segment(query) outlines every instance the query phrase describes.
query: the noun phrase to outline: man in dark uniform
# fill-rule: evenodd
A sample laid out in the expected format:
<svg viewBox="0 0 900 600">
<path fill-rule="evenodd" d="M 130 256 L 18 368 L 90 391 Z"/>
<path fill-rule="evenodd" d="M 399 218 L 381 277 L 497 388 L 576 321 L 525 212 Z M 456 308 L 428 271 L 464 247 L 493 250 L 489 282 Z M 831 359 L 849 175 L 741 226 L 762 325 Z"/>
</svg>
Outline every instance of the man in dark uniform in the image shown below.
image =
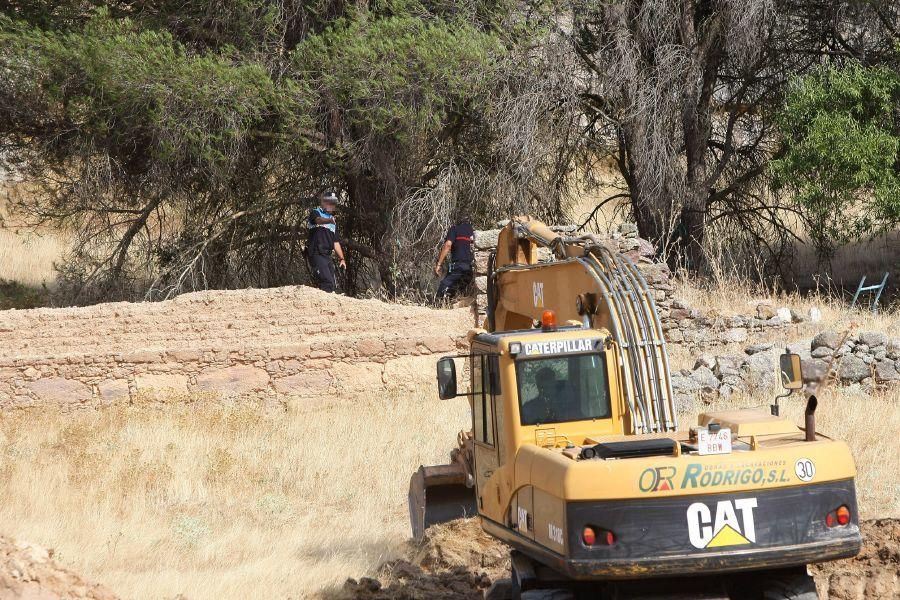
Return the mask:
<svg viewBox="0 0 900 600">
<path fill-rule="evenodd" d="M 308 218 L 309 236 L 307 248 L 307 252 L 313 274 L 320 289 L 327 292 L 334 292 L 336 288 L 336 276 L 334 264 L 332 258 L 332 252 L 336 253 L 340 262 L 340 267 L 346 269 L 346 263 L 337 230 L 334 215 L 338 196 L 332 191 L 325 191 L 320 196 L 320 206 L 312 210 Z"/>
<path fill-rule="evenodd" d="M 462 219 L 448 230 L 437 262 L 434 268 L 435 275 L 440 277 L 443 264 L 449 253 L 451 259 L 447 274 L 443 278 L 440 283 L 436 294 L 438 301 L 453 296 L 466 289 L 471 283 L 473 278 L 473 255 L 474 229 L 466 219 Z"/>
</svg>

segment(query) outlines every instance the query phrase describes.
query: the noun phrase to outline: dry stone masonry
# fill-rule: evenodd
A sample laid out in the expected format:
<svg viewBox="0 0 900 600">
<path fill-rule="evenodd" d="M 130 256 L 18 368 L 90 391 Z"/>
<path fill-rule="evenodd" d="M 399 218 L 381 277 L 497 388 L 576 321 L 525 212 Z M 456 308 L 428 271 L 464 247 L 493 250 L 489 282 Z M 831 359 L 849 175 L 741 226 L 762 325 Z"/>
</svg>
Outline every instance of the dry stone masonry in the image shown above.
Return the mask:
<svg viewBox="0 0 900 600">
<path fill-rule="evenodd" d="M 844 334 L 826 330 L 808 341 L 790 344 L 786 348 L 770 343 L 757 344 L 746 347 L 744 353 L 716 356 L 701 353 L 692 369 L 685 369 L 673 375 L 673 391 L 682 402 L 697 396 L 707 400 L 730 396 L 735 393 L 759 390 L 774 392 L 780 387 L 776 375 L 779 355 L 786 350 L 800 355 L 803 378 L 808 385 L 817 385 L 827 377 L 841 385 L 856 387 L 869 393 L 877 388 L 900 384 L 900 339 L 892 339 L 879 331 L 865 331 L 850 335 L 842 342 Z"/>
<path fill-rule="evenodd" d="M 99 406 L 117 403 L 190 400 L 205 396 L 275 402 L 290 398 L 318 400 L 361 393 L 387 393 L 433 386 L 434 355 L 455 351 L 462 343 L 471 318 L 466 310 L 434 310 L 331 295 L 307 287 L 190 293 L 171 301 L 156 303 L 111 303 L 82 308 L 0 311 L 0 408 L 16 408 L 42 405 Z"/>
</svg>

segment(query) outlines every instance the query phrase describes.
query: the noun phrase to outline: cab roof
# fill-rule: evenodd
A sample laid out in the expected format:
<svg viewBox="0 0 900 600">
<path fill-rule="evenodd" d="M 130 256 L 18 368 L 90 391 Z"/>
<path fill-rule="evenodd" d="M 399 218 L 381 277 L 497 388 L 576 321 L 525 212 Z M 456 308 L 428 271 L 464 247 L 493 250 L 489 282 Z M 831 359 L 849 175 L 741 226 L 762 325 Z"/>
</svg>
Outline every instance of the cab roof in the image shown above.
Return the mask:
<svg viewBox="0 0 900 600">
<path fill-rule="evenodd" d="M 529 342 L 591 338 L 606 338 L 610 333 L 604 329 L 587 329 L 581 326 L 571 325 L 565 325 L 546 331 L 539 328 L 522 329 L 496 332 L 486 332 L 482 330 L 474 330 L 470 333 L 472 341 L 492 345 L 507 350 L 510 342 Z"/>
</svg>

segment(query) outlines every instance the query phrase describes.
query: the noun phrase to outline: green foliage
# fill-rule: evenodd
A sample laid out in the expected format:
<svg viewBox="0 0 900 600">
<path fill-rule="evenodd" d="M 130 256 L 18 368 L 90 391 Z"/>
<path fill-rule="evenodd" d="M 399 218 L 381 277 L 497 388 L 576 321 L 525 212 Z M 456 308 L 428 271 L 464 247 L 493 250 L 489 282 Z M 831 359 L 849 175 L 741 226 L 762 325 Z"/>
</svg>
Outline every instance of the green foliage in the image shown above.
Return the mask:
<svg viewBox="0 0 900 600">
<path fill-rule="evenodd" d="M 297 126 L 304 112 L 296 105 L 302 96 L 290 80 L 276 84 L 263 66 L 251 62 L 237 63 L 216 54 L 191 54 L 167 32 L 139 30 L 130 19 L 111 20 L 103 11 L 78 32 L 46 31 L 8 20 L 0 21 L 0 64 L 8 71 L 9 93 L 21 108 L 19 126 L 31 123 L 37 130 L 48 116 L 65 125 L 70 135 L 48 138 L 48 151 L 72 155 L 87 143 L 95 151 L 103 150 L 130 176 L 140 179 L 145 186 L 150 180 L 148 168 L 164 176 L 178 172 L 178 179 L 166 182 L 160 175 L 152 187 L 174 189 L 229 179 L 244 146 L 262 131 L 271 136 Z"/>
<path fill-rule="evenodd" d="M 447 120 L 449 110 L 478 96 L 493 82 L 492 65 L 501 48 L 495 38 L 463 23 L 450 23 L 439 20 L 427 21 L 411 16 L 398 16 L 373 20 L 341 20 L 320 35 L 313 36 L 295 50 L 294 56 L 298 71 L 304 80 L 322 91 L 327 103 L 345 110 L 345 126 L 384 136 L 391 135 L 407 141 L 411 135 L 430 136 Z"/>
<path fill-rule="evenodd" d="M 792 192 L 809 220 L 811 234 L 822 259 L 828 259 L 835 244 L 855 239 L 862 235 L 879 232 L 900 223 L 900 73 L 885 67 L 867 68 L 855 63 L 843 67 L 825 66 L 793 82 L 778 120 L 783 138 L 783 155 L 771 164 L 777 185 Z"/>
</svg>

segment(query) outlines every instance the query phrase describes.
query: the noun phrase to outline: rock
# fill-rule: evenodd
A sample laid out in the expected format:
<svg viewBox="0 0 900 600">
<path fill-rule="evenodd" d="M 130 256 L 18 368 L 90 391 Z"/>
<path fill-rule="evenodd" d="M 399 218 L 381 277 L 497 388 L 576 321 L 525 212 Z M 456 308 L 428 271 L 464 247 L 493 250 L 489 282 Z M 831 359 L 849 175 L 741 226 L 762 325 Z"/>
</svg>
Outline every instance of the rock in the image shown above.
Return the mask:
<svg viewBox="0 0 900 600">
<path fill-rule="evenodd" d="M 231 394 L 239 394 L 266 389 L 269 382 L 269 374 L 263 369 L 248 365 L 241 365 L 207 371 L 197 376 L 197 385 L 200 390 Z"/>
<path fill-rule="evenodd" d="M 92 396 L 92 389 L 80 381 L 56 377 L 58 378 L 46 378 L 28 382 L 25 386 L 37 397 L 38 401 L 55 404 L 70 404 L 89 401 Z"/>
<path fill-rule="evenodd" d="M 99 384 L 98 388 L 100 397 L 104 403 L 113 403 L 119 401 L 127 401 L 130 397 L 128 381 L 123 379 L 116 380 L 108 380 Z"/>
<path fill-rule="evenodd" d="M 796 323 L 801 323 L 805 321 L 807 317 L 803 313 L 796 309 L 790 309 L 791 318 L 791 322 Z"/>
<path fill-rule="evenodd" d="M 851 355 L 849 355 L 842 358 L 841 362 L 838 368 L 838 376 L 842 381 L 853 382 L 859 382 L 871 375 L 871 369 L 861 358 Z"/>
<path fill-rule="evenodd" d="M 620 241 L 619 246 L 620 252 L 625 253 L 639 250 L 640 244 L 638 240 L 633 238 L 625 238 Z"/>
<path fill-rule="evenodd" d="M 752 355 L 771 350 L 775 345 L 772 343 L 763 343 L 761 344 L 755 344 L 746 348 L 745 351 L 748 355 Z"/>
<path fill-rule="evenodd" d="M 717 376 L 730 375 L 739 374 L 742 367 L 746 361 L 745 357 L 738 355 L 725 355 L 716 357 L 715 361 L 714 372 Z"/>
<path fill-rule="evenodd" d="M 771 353 L 758 353 L 753 355 L 752 355 L 745 361 L 744 366 L 752 373 L 758 374 L 765 373 L 774 372 L 776 362 L 775 359 Z"/>
<path fill-rule="evenodd" d="M 814 359 L 802 360 L 801 363 L 801 371 L 803 382 L 819 382 L 827 375 L 828 362 L 818 358 L 812 358 Z"/>
<path fill-rule="evenodd" d="M 861 344 L 864 344 L 871 348 L 886 345 L 888 342 L 888 338 L 886 334 L 876 331 L 865 331 L 859 333 L 859 340 Z"/>
<path fill-rule="evenodd" d="M 625 237 L 637 237 L 638 233 L 638 229 L 636 223 L 627 222 L 623 222 L 618 227 L 618 232 Z"/>
<path fill-rule="evenodd" d="M 692 372 L 690 377 L 699 385 L 702 391 L 718 390 L 720 383 L 719 379 L 715 375 L 712 370 L 705 366 L 701 366 Z"/>
<path fill-rule="evenodd" d="M 678 299 L 674 299 L 671 306 L 675 309 L 685 309 L 690 310 L 689 305 L 685 301 Z M 900 340 L 898 340 L 898 345 L 900 345 Z"/>
<path fill-rule="evenodd" d="M 722 339 L 727 343 L 740 343 L 745 342 L 748 338 L 748 331 L 744 328 L 732 328 L 723 333 Z"/>
<path fill-rule="evenodd" d="M 475 231 L 475 248 L 478 250 L 483 250 L 496 247 L 497 246 L 500 229 L 493 229 L 495 230 Z"/>
<path fill-rule="evenodd" d="M 688 394 L 694 393 L 700 391 L 700 386 L 693 378 L 682 375 L 671 375 L 671 381 L 673 390 L 677 393 Z"/>
<path fill-rule="evenodd" d="M 873 377 L 867 377 L 860 381 L 860 387 L 864 393 L 870 394 L 874 391 L 875 387 L 875 383 Z"/>
<path fill-rule="evenodd" d="M 820 309 L 816 307 L 813 307 L 809 309 L 807 317 L 809 322 L 813 323 L 817 323 L 822 321 L 822 314 Z"/>
<path fill-rule="evenodd" d="M 148 394 L 153 395 L 158 398 L 168 394 L 182 394 L 188 392 L 188 379 L 186 375 L 172 374 L 159 374 L 150 373 L 137 375 L 134 384 L 137 392 L 143 394 Z"/>
<path fill-rule="evenodd" d="M 716 357 L 708 353 L 704 353 L 699 355 L 693 367 L 695 370 L 701 367 L 705 367 L 710 369 L 714 369 L 716 364 Z"/>
<path fill-rule="evenodd" d="M 886 349 L 887 358 L 894 360 L 900 359 L 900 339 L 893 339 L 888 342 Z"/>
<path fill-rule="evenodd" d="M 871 354 L 865 353 L 855 353 L 855 357 L 856 356 L 864 361 L 867 365 L 871 365 L 875 362 L 875 358 Z"/>
<path fill-rule="evenodd" d="M 656 252 L 655 246 L 650 242 L 641 238 L 637 239 L 639 245 L 637 249 L 639 256 L 646 257 L 650 257 L 655 256 Z"/>
<path fill-rule="evenodd" d="M 782 322 L 787 323 L 791 323 L 792 319 L 791 308 L 783 307 L 776 310 L 776 315 Z"/>
<path fill-rule="evenodd" d="M 681 321 L 685 319 L 689 319 L 691 316 L 691 312 L 689 309 L 681 308 L 674 308 L 670 313 L 670 317 L 676 320 Z"/>
<path fill-rule="evenodd" d="M 879 361 L 884 360 L 887 358 L 887 352 L 885 348 L 880 348 L 875 351 L 873 355 L 875 359 Z"/>
<path fill-rule="evenodd" d="M 893 382 L 900 381 L 900 372 L 898 372 L 896 363 L 886 360 L 875 362 L 875 379 L 879 382 Z"/>
<path fill-rule="evenodd" d="M 821 346 L 811 351 L 811 358 L 830 358 L 835 351 L 825 346 Z"/>
<path fill-rule="evenodd" d="M 802 359 L 806 359 L 811 358 L 809 344 L 804 342 L 798 342 L 796 343 L 788 344 L 787 351 L 791 353 L 798 354 Z"/>
<path fill-rule="evenodd" d="M 836 332 L 832 331 L 825 331 L 816 335 L 811 342 L 810 346 L 812 350 L 822 347 L 828 348 L 832 350 L 838 350 L 842 336 Z"/>
<path fill-rule="evenodd" d="M 486 293 L 487 289 L 487 276 L 477 276 L 474 280 L 477 291 L 482 294 Z"/>
<path fill-rule="evenodd" d="M 864 354 L 869 353 L 870 349 L 870 348 L 867 344 L 859 343 L 854 348 L 854 353 L 856 354 L 860 354 L 860 353 Z"/>
<path fill-rule="evenodd" d="M 767 320 L 772 318 L 777 315 L 777 311 L 772 305 L 763 303 L 756 306 L 756 313 L 758 318 L 762 320 Z"/>
</svg>

